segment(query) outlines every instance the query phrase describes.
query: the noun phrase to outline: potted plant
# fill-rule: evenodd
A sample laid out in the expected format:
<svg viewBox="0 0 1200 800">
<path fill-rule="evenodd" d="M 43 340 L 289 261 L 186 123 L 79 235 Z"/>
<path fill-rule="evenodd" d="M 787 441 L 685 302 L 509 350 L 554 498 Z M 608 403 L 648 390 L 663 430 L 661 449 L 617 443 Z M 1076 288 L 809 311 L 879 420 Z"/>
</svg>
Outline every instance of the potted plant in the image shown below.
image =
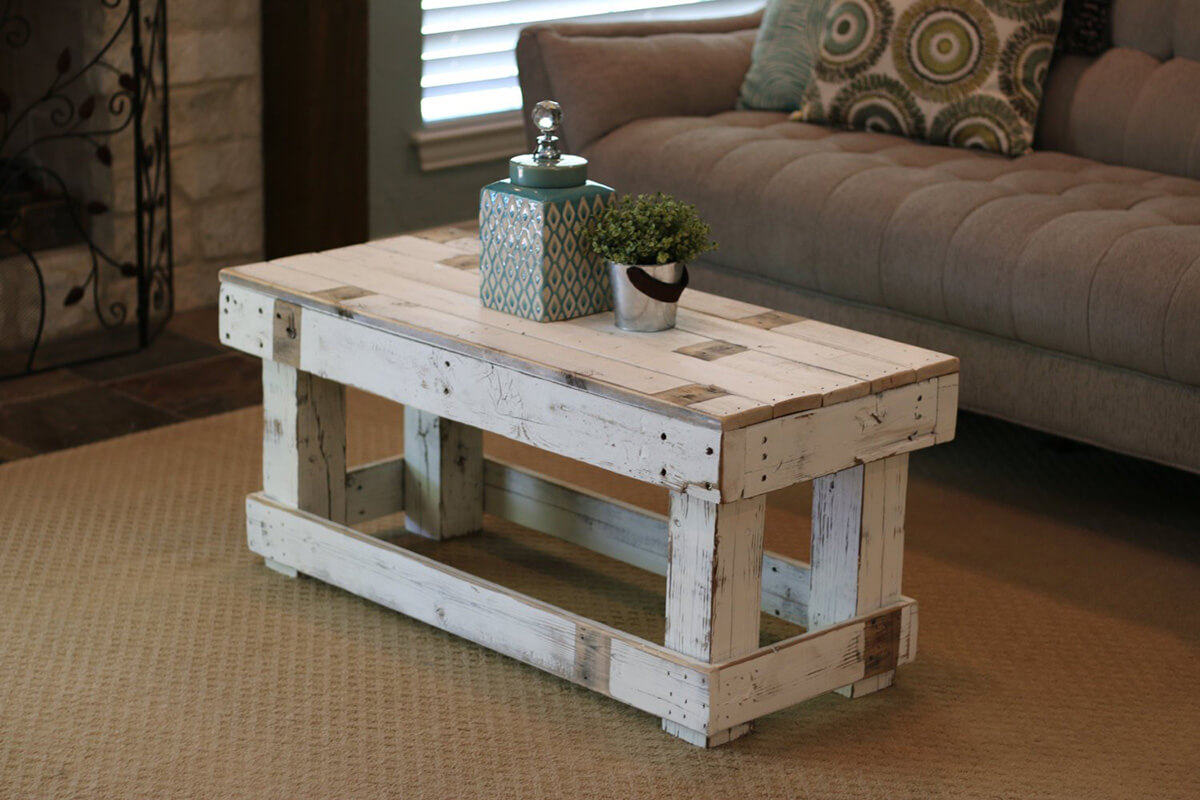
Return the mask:
<svg viewBox="0 0 1200 800">
<path fill-rule="evenodd" d="M 606 261 L 613 293 L 615 322 L 619 328 L 636 331 L 660 331 L 675 325 L 676 304 L 688 281 L 686 262 L 718 246 L 710 237 L 710 228 L 701 218 L 694 206 L 681 202 L 666 194 L 659 193 L 654 195 L 625 196 L 596 215 L 588 232 L 587 245 Z"/>
</svg>

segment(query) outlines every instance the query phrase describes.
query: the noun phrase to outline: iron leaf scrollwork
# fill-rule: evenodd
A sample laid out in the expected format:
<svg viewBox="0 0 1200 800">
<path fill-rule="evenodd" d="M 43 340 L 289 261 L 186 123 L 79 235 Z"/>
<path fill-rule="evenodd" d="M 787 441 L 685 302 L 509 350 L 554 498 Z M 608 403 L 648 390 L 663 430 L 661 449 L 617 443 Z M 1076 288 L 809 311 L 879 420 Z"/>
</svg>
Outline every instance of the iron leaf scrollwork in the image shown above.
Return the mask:
<svg viewBox="0 0 1200 800">
<path fill-rule="evenodd" d="M 0 85 L 0 199 L 22 191 L 24 196 L 61 203 L 73 234 L 86 246 L 90 267 L 82 281 L 70 287 L 61 300 L 63 306 L 75 306 L 89 296 L 99 326 L 114 330 L 132 320 L 125 300 L 102 300 L 101 279 L 137 281 L 138 344 L 145 347 L 152 333 L 151 317 L 157 316 L 162 323 L 171 311 L 173 291 L 169 169 L 165 0 L 95 0 L 114 23 L 111 34 L 91 53 L 75 54 L 69 46 L 59 50 L 43 90 L 17 107 L 11 89 Z M 98 198 L 73 198 L 62 175 L 36 158 L 39 149 L 51 143 L 70 143 L 85 147 L 101 166 L 110 170 L 114 166 L 113 137 L 131 130 L 134 190 L 135 253 L 110 252 L 116 243 L 102 245 L 93 234 L 93 221 L 111 213 L 109 204 Z M 22 237 L 22 214 L 0 214 L 0 241 L 33 272 L 40 295 L 36 331 L 29 344 L 25 370 L 32 372 L 47 322 L 46 281 L 34 247 Z M 16 0 L 0 0 L 0 45 L 19 50 L 29 45 L 33 28 Z M 17 137 L 34 114 L 43 122 L 34 136 Z M 132 71 L 117 65 L 125 51 L 131 56 Z M 111 75 L 109 88 L 99 93 L 86 87 L 105 84 L 105 74 Z M 98 114 L 102 102 L 107 114 Z"/>
</svg>

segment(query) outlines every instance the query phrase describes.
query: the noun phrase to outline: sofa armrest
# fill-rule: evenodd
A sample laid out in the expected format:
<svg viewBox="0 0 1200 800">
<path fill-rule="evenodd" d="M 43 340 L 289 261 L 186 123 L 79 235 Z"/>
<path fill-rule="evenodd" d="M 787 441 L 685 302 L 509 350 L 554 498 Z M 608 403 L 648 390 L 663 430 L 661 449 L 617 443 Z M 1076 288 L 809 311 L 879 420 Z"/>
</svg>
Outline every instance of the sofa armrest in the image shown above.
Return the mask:
<svg viewBox="0 0 1200 800">
<path fill-rule="evenodd" d="M 528 116 L 533 104 L 543 99 L 556 99 L 564 108 L 563 143 L 569 152 L 581 152 L 603 135 L 637 118 L 667 116 L 705 116 L 734 108 L 740 87 L 750 63 L 750 56 L 762 12 L 749 15 L 706 20 L 617 23 L 565 23 L 534 25 L 523 29 L 516 48 L 527 138 L 532 142 L 535 134 Z"/>
</svg>

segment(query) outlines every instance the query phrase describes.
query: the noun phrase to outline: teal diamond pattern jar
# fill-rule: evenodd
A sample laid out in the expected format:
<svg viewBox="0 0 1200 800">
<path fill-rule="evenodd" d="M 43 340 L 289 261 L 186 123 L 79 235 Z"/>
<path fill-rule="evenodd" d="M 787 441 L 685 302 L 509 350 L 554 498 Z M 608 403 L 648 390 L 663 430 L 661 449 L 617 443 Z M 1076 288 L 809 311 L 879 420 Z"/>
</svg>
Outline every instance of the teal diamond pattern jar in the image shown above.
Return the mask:
<svg viewBox="0 0 1200 800">
<path fill-rule="evenodd" d="M 611 289 L 603 260 L 585 247 L 584 236 L 591 218 L 616 198 L 612 188 L 587 179 L 587 159 L 559 153 L 555 131 L 562 117 L 557 104 L 546 100 L 534 108 L 534 123 L 542 131 L 535 154 L 514 157 L 509 164 L 510 177 L 483 187 L 480 200 L 481 276 L 480 296 L 484 306 L 530 319 L 549 322 L 597 313 L 612 309 Z"/>
</svg>

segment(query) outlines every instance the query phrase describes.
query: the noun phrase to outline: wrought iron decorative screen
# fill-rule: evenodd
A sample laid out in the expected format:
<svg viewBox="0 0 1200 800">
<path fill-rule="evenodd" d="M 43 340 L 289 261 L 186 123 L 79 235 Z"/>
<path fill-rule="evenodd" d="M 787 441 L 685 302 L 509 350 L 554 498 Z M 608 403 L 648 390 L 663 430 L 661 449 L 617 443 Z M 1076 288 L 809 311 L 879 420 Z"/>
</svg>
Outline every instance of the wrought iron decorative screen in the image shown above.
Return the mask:
<svg viewBox="0 0 1200 800">
<path fill-rule="evenodd" d="M 165 0 L 0 0 L 0 378 L 146 347 L 172 313 L 173 295 Z"/>
</svg>

